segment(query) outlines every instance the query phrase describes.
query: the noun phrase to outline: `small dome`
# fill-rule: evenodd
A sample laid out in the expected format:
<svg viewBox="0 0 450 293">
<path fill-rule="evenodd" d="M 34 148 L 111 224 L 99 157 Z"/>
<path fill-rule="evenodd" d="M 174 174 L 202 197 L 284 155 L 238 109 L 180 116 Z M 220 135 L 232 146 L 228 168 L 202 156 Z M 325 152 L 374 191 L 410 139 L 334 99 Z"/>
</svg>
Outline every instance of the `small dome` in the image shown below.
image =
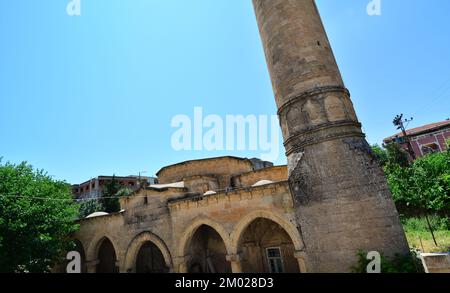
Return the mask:
<svg viewBox="0 0 450 293">
<path fill-rule="evenodd" d="M 204 193 L 205 196 L 209 195 L 213 195 L 218 193 L 214 191 L 208 191 Z"/>
<path fill-rule="evenodd" d="M 266 180 L 263 180 L 259 181 L 253 185 L 252 186 L 252 187 L 256 187 L 270 184 L 275 183 L 272 181 Z"/>
<path fill-rule="evenodd" d="M 108 213 L 104 212 L 96 212 L 94 213 L 93 213 L 87 216 L 86 218 L 90 218 L 99 217 L 110 215 Z"/>
<path fill-rule="evenodd" d="M 150 188 L 158 189 L 173 188 L 185 188 L 184 181 L 180 181 L 182 182 L 178 182 L 167 184 L 158 184 L 150 185 Z"/>
</svg>

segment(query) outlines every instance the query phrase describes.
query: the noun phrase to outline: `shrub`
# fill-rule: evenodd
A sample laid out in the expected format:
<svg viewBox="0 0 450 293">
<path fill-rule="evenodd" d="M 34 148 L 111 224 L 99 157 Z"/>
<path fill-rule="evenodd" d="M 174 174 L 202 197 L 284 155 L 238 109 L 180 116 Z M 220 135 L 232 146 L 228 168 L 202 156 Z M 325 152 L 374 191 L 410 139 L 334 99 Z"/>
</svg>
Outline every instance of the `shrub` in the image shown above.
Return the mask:
<svg viewBox="0 0 450 293">
<path fill-rule="evenodd" d="M 96 212 L 100 212 L 104 210 L 104 208 L 102 204 L 97 200 L 93 199 L 95 200 L 90 200 L 84 201 L 80 204 L 79 211 L 79 216 L 81 219 L 86 217 L 91 214 Z"/>
<path fill-rule="evenodd" d="M 391 259 L 386 258 L 383 253 L 380 253 L 381 257 L 381 273 L 424 273 L 423 265 L 421 261 L 418 257 L 416 251 L 411 251 L 411 254 L 405 255 L 396 255 Z M 367 273 L 367 267 L 371 261 L 367 259 L 367 253 L 360 250 L 357 254 L 358 259 L 357 264 L 350 269 L 352 273 Z"/>
</svg>

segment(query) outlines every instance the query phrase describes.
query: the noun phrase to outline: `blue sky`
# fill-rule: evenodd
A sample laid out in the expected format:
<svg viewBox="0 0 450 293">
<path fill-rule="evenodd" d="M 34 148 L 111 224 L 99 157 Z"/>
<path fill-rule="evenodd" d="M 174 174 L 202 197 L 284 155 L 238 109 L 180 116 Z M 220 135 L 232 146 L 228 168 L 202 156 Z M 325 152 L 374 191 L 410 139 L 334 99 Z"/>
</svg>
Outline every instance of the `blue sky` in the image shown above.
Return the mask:
<svg viewBox="0 0 450 293">
<path fill-rule="evenodd" d="M 27 161 L 57 178 L 77 183 L 98 175 L 127 175 L 147 171 L 146 175 L 153 175 L 162 166 L 185 160 L 223 155 L 256 157 L 261 152 L 241 151 L 224 152 L 174 151 L 171 146 L 171 137 L 175 130 L 170 124 L 173 117 L 178 114 L 193 116 L 194 106 L 201 106 L 206 114 L 238 114 L 271 115 L 277 112 L 252 7 L 250 0 L 131 0 L 82 0 L 81 17 L 71 17 L 66 14 L 67 0 L 15 0 L 0 2 L 0 157 L 13 162 Z M 382 0 L 382 16 L 369 17 L 366 13 L 367 0 L 317 0 L 318 5 L 347 87 L 351 91 L 356 110 L 370 142 L 375 144 L 393 133 L 392 118 L 399 113 L 415 117 L 411 127 L 450 118 L 450 41 L 449 22 L 450 1 L 442 0 L 418 1 L 396 0 Z M 286 163 L 281 146 L 278 164 Z"/>
</svg>

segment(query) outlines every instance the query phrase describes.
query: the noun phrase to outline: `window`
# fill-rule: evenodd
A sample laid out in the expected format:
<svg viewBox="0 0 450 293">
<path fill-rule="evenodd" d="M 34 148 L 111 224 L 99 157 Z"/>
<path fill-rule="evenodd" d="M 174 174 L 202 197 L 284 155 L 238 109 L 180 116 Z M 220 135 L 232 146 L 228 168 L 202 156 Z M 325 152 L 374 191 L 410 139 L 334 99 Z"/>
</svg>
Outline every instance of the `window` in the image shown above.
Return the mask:
<svg viewBox="0 0 450 293">
<path fill-rule="evenodd" d="M 431 143 L 433 144 L 423 145 L 422 147 L 422 151 L 423 155 L 429 155 L 427 154 L 435 153 L 440 151 L 440 146 L 435 143 Z"/>
<path fill-rule="evenodd" d="M 395 142 L 400 144 L 405 142 L 405 140 L 406 142 L 405 137 L 397 137 L 394 139 L 394 143 Z"/>
<path fill-rule="evenodd" d="M 268 264 L 270 273 L 283 273 L 284 271 L 281 250 L 279 247 L 271 247 L 273 248 L 268 248 L 266 249 Z"/>
</svg>

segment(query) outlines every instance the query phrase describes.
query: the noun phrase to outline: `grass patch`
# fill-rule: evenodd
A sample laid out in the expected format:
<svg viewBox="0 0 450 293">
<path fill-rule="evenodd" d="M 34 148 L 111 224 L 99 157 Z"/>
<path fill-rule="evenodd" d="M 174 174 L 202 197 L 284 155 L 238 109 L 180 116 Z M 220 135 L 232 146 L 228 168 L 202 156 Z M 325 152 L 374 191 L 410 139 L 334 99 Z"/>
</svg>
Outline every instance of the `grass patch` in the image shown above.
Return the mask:
<svg viewBox="0 0 450 293">
<path fill-rule="evenodd" d="M 436 246 L 434 242 L 426 221 L 424 218 L 403 218 L 402 221 L 408 242 L 410 247 L 427 253 L 440 252 L 450 252 L 450 219 L 444 217 L 430 216 L 430 222 L 433 228 L 438 246 Z"/>
<path fill-rule="evenodd" d="M 440 252 L 450 252 L 450 231 L 435 231 L 435 235 L 438 246 L 436 246 L 433 240 L 430 232 L 414 231 L 406 231 L 406 235 L 410 248 L 420 250 L 427 253 Z"/>
</svg>

